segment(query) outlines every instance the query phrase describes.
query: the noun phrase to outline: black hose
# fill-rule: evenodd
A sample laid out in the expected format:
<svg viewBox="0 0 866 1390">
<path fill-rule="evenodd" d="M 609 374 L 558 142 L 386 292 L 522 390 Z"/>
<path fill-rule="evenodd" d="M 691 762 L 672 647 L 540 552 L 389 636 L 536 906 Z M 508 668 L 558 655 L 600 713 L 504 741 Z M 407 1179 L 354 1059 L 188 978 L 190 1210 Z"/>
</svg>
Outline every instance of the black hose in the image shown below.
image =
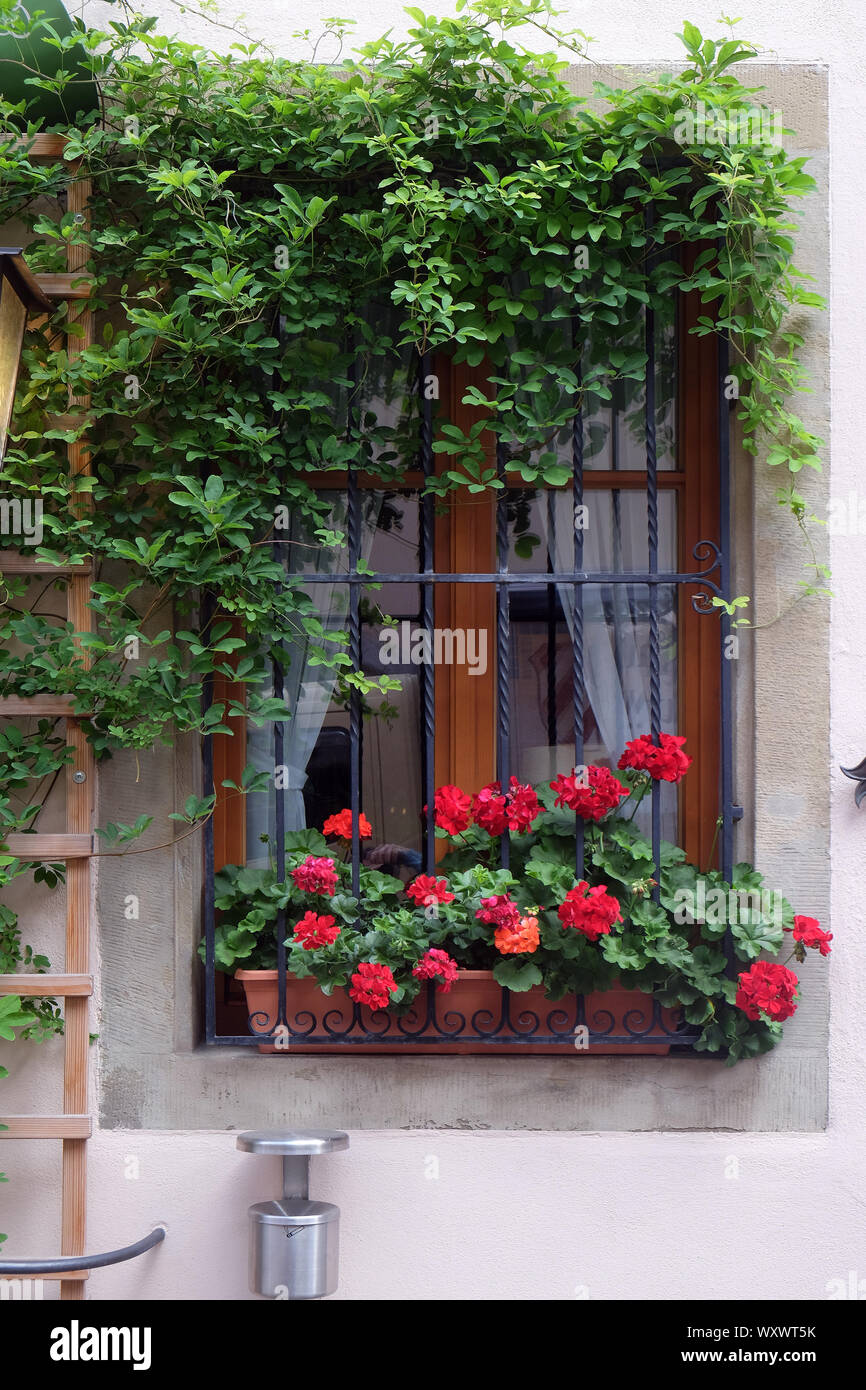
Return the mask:
<svg viewBox="0 0 866 1390">
<path fill-rule="evenodd" d="M 166 1230 L 165 1226 L 158 1226 L 142 1239 L 128 1246 L 100 1254 L 88 1256 L 68 1256 L 45 1260 L 0 1261 L 0 1276 L 37 1276 L 41 1274 L 55 1274 L 102 1267 L 130 1260 L 165 1240 Z"/>
</svg>

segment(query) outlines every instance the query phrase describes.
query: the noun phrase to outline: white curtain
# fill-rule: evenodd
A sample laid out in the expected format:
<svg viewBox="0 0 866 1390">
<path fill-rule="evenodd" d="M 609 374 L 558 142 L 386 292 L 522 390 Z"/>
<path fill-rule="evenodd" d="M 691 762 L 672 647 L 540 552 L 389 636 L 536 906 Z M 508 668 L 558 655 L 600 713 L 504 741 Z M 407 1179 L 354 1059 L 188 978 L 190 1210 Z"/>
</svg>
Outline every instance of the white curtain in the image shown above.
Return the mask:
<svg viewBox="0 0 866 1390">
<path fill-rule="evenodd" d="M 649 691 L 648 586 L 617 584 L 583 586 L 585 691 L 610 764 L 614 767 L 627 741 L 650 731 Z M 583 533 L 583 568 L 588 571 L 620 572 L 648 567 L 646 497 L 642 490 L 612 492 L 587 490 L 588 521 Z M 555 571 L 572 570 L 574 561 L 573 509 L 571 492 L 559 491 L 539 495 L 537 513 L 542 538 Z M 675 613 L 665 611 L 668 590 L 659 589 L 662 698 L 662 729 L 675 731 L 677 722 Z M 675 569 L 675 518 L 672 493 L 660 494 L 659 568 Z M 564 584 L 556 586 L 570 637 L 574 638 L 574 587 Z M 662 791 L 662 831 L 667 838 L 675 835 L 676 799 Z M 641 807 L 637 823 L 648 825 L 648 806 Z M 586 749 L 587 761 L 595 760 L 595 750 Z"/>
<path fill-rule="evenodd" d="M 334 575 L 333 582 L 309 585 L 306 591 L 323 630 L 322 636 L 308 635 L 300 626 L 296 639 L 286 645 L 286 667 L 284 673 L 284 699 L 291 716 L 284 724 L 283 758 L 289 780 L 285 793 L 285 830 L 298 830 L 306 827 L 303 791 L 307 778 L 307 767 L 317 741 L 335 689 L 336 673 L 332 667 L 315 664 L 317 647 L 332 653 L 340 649 L 327 641 L 327 633 L 346 632 L 348 619 L 349 586 L 340 582 L 340 572 L 346 573 L 347 552 L 320 545 L 306 521 L 293 516 L 287 536 L 287 571 Z M 273 844 L 275 833 L 275 790 L 272 784 L 269 794 L 253 794 L 247 798 L 247 864 L 252 867 L 264 867 L 269 860 L 260 836 L 266 832 Z M 260 728 L 247 727 L 247 762 L 271 773 L 274 765 L 274 725 L 269 721 Z M 382 492 L 361 492 L 361 557 L 368 562 L 382 504 Z M 329 529 L 346 531 L 346 500 L 340 495 L 327 522 Z M 272 686 L 262 693 L 273 694 Z"/>
<path fill-rule="evenodd" d="M 588 585 L 583 588 L 584 635 L 584 676 L 586 691 L 604 744 L 611 758 L 617 758 L 628 740 L 649 731 L 648 674 L 634 600 L 639 592 L 625 585 L 614 584 L 606 586 Z M 646 549 L 646 510 L 623 504 L 623 494 L 616 509 L 611 493 L 591 491 L 587 493 L 588 523 L 584 531 L 583 568 L 589 571 L 614 571 L 636 565 Z M 559 492 L 542 497 L 539 513 L 546 549 L 555 570 L 572 570 L 574 561 L 571 494 Z M 569 585 L 556 586 L 570 636 L 573 640 L 574 589 Z"/>
</svg>

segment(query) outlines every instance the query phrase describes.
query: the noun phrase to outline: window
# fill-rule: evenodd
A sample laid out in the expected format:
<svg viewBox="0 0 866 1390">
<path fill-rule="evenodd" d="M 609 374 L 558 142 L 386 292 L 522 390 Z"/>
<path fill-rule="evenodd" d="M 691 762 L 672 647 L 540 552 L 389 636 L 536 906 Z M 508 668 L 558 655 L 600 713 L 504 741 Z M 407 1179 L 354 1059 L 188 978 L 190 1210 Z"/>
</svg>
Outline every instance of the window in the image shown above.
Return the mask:
<svg viewBox="0 0 866 1390">
<path fill-rule="evenodd" d="M 368 674 L 380 672 L 400 678 L 401 691 L 364 700 L 315 660 L 316 639 L 301 637 L 274 682 L 294 714 L 275 739 L 273 727 L 213 739 L 214 785 L 238 776 L 246 761 L 288 769 L 287 786 L 240 803 L 219 798 L 213 837 L 215 864 L 263 864 L 279 823 L 287 829 L 316 828 L 345 805 L 364 810 L 376 833 L 354 856 L 407 879 L 436 862 L 431 817 L 419 814 L 436 786 L 452 782 L 471 791 L 512 774 L 535 785 L 585 762 L 614 765 L 627 739 L 661 729 L 683 733 L 696 757 L 694 775 L 674 787 L 657 788 L 641 813 L 652 840 L 673 839 L 701 866 L 729 863 L 732 819 L 727 676 L 711 594 L 725 591 L 727 556 L 726 418 L 723 398 L 724 344 L 687 332 L 702 308 L 683 295 L 666 321 L 636 324 L 622 334 L 625 347 L 647 343 L 649 362 L 644 382 L 613 381 L 610 398 L 587 393 L 582 414 L 548 441 L 567 481 L 527 485 L 489 435 L 485 454 L 505 485 L 498 493 L 458 491 L 439 500 L 423 492 L 426 480 L 449 463 L 430 446 L 443 420 L 467 430 L 484 413 L 465 396 L 489 391 L 488 370 L 440 358 L 421 363 L 420 380 L 438 382 L 438 407 L 419 390 L 417 358 L 389 374 L 365 362 L 352 398 L 341 403 L 365 438 L 366 472 L 322 474 L 316 485 L 329 506 L 330 526 L 348 537 L 346 548 L 326 548 L 295 524 L 276 541 L 287 572 L 307 593 L 325 634 L 348 632 L 353 661 Z M 245 1033 L 246 1011 L 228 989 L 221 1003 L 219 1032 Z M 242 693 L 226 683 L 214 698 Z M 414 468 L 394 470 L 411 453 Z"/>
</svg>

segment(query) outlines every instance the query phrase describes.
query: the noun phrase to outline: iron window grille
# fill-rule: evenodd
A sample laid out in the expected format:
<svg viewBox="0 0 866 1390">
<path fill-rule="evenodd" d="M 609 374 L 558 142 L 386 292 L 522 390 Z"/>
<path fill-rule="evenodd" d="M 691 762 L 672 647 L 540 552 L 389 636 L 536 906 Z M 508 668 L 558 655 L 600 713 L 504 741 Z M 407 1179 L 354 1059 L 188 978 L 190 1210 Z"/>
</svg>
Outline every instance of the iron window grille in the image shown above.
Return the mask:
<svg viewBox="0 0 866 1390">
<path fill-rule="evenodd" d="M 547 574 L 508 572 L 507 490 L 499 489 L 496 502 L 496 572 L 448 573 L 434 570 L 434 496 L 428 493 L 420 498 L 419 569 L 415 572 L 384 573 L 361 568 L 361 492 L 356 469 L 349 468 L 347 487 L 348 570 L 335 581 L 348 587 L 348 651 L 354 671 L 361 670 L 361 588 L 376 583 L 420 585 L 422 627 L 433 644 L 435 585 L 494 585 L 496 600 L 496 718 L 497 780 L 508 786 L 511 718 L 508 666 L 511 634 L 510 593 L 518 586 L 546 584 L 548 594 L 568 592 L 573 609 L 571 682 L 576 766 L 583 762 L 584 657 L 583 592 L 587 585 L 642 585 L 648 587 L 649 704 L 650 732 L 656 742 L 661 729 L 659 586 L 697 586 L 690 600 L 695 612 L 719 614 L 720 709 L 719 868 L 730 883 L 733 864 L 733 824 L 742 812 L 733 802 L 731 662 L 724 656 L 732 622 L 724 609 L 713 608 L 710 596 L 730 598 L 730 458 L 729 403 L 725 395 L 729 356 L 726 335 L 716 334 L 718 411 L 719 541 L 701 540 L 691 550 L 697 568 L 687 571 L 659 569 L 659 491 L 656 440 L 656 325 L 652 308 L 644 310 L 645 368 L 643 427 L 646 467 L 647 563 L 642 571 L 588 571 L 583 566 L 584 531 L 574 527 L 573 568 L 562 572 L 549 564 Z M 586 1026 L 589 1044 L 623 1047 L 661 1040 L 674 1054 L 702 1056 L 690 1050 L 701 1029 L 666 1022 L 659 1001 L 647 995 L 648 1008 L 635 1019 L 626 1012 L 621 1033 L 599 1026 L 597 1017 L 587 1020 L 584 996 L 575 996 L 576 1012 L 565 1028 L 562 1002 L 552 1001 L 545 1017 L 511 1003 L 508 990 L 502 989 L 501 1017 L 491 1026 L 488 1015 L 468 1018 L 449 1008 L 445 1027 L 434 1006 L 435 981 L 423 985 L 415 1024 L 382 1012 L 383 1028 L 372 1031 L 363 1023 L 361 1006 L 355 1002 L 348 1026 L 336 1029 L 323 1011 L 321 1032 L 287 1016 L 286 913 L 280 910 L 275 929 L 279 999 L 278 1016 L 269 1032 L 255 1030 L 250 1016 L 248 1034 L 218 1035 L 216 1019 L 214 871 L 213 819 L 205 827 L 205 888 L 206 1044 L 218 1046 L 259 1046 L 282 1038 L 289 1054 L 292 1044 L 407 1047 L 423 1032 L 425 1042 L 480 1045 L 495 1055 L 497 1046 L 523 1043 L 574 1049 L 574 1024 Z M 434 756 L 436 729 L 433 664 L 423 662 L 420 674 L 422 773 L 426 818 L 424 826 L 424 873 L 435 873 Z M 349 698 L 350 802 L 352 814 L 351 869 L 353 895 L 359 895 L 361 858 L 359 831 L 362 718 L 362 694 L 353 688 Z M 584 505 L 584 432 L 581 411 L 576 412 L 571 430 L 572 500 L 575 509 Z M 424 480 L 434 475 L 433 405 L 420 390 L 419 455 Z M 286 882 L 286 792 L 276 788 L 276 881 Z M 651 843 L 657 881 L 661 854 L 660 786 L 656 780 L 651 788 Z M 214 761 L 211 735 L 204 740 L 204 793 L 214 792 Z M 303 585 L 335 583 L 333 574 L 288 573 L 285 582 Z M 274 721 L 273 746 L 275 768 L 284 765 L 285 724 Z M 575 839 L 575 874 L 583 877 L 584 829 L 578 817 Z M 358 433 L 356 384 L 349 393 L 349 438 Z M 283 697 L 284 671 L 273 663 L 273 694 Z M 501 866 L 509 867 L 509 834 L 501 838 Z M 419 362 L 419 382 L 430 376 L 432 361 L 424 356 Z M 505 450 L 497 445 L 497 476 L 505 478 Z M 520 1031 L 513 1031 L 511 1009 L 520 1007 Z M 725 944 L 730 969 L 733 959 L 729 932 Z"/>
</svg>

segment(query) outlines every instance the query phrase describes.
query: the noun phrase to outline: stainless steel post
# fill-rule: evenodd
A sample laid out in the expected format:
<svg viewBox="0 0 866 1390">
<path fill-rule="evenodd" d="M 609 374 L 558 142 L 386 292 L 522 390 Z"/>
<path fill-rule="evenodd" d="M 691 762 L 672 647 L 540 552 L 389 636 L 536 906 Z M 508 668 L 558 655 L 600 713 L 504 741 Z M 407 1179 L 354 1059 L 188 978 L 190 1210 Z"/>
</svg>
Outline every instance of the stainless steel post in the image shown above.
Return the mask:
<svg viewBox="0 0 866 1390">
<path fill-rule="evenodd" d="M 237 1146 L 242 1151 L 281 1157 L 283 1166 L 283 1198 L 255 1204 L 250 1209 L 249 1279 L 251 1291 L 266 1297 L 289 1300 L 314 1299 L 335 1292 L 338 1282 L 339 1236 L 339 1209 L 332 1204 L 309 1200 L 309 1157 L 343 1150 L 349 1147 L 349 1136 L 343 1131 L 285 1131 L 249 1131 L 238 1135 Z"/>
</svg>

